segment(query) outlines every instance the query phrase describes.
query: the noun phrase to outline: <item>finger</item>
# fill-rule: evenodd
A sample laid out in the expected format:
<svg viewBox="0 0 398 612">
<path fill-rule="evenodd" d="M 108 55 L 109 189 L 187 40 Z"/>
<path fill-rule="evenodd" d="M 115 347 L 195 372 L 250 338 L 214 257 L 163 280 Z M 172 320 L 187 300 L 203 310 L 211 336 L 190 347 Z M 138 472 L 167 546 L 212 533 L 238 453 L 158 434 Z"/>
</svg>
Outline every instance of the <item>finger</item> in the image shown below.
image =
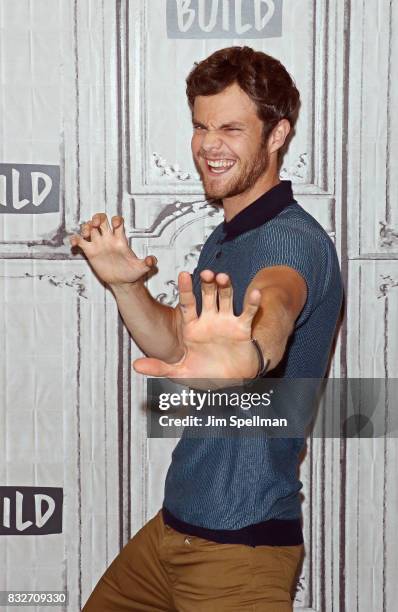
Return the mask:
<svg viewBox="0 0 398 612">
<path fill-rule="evenodd" d="M 83 238 L 80 234 L 74 234 L 69 237 L 69 242 L 70 240 L 71 247 L 78 247 L 82 249 L 84 253 L 86 253 L 90 250 L 91 243 Z"/>
<path fill-rule="evenodd" d="M 233 313 L 233 289 L 232 284 L 230 278 L 227 274 L 223 273 L 216 274 L 216 281 L 218 286 L 219 308 L 219 312 L 228 313 Z"/>
<path fill-rule="evenodd" d="M 156 257 L 152 255 L 149 255 L 145 257 L 144 262 L 147 267 L 151 268 L 156 266 L 157 262 L 158 261 Z"/>
<path fill-rule="evenodd" d="M 92 223 L 92 226 L 98 229 L 103 233 L 109 233 L 111 232 L 111 228 L 108 221 L 107 215 L 104 213 L 97 213 L 93 215 L 91 223 Z"/>
<path fill-rule="evenodd" d="M 140 266 L 142 270 L 142 274 L 146 274 L 147 273 L 156 266 L 157 261 L 156 257 L 155 257 L 151 255 L 147 256 L 143 259 L 137 258 L 135 254 L 133 253 L 134 258 L 135 256 L 137 260 L 136 264 Z"/>
<path fill-rule="evenodd" d="M 119 216 L 113 216 L 111 220 L 112 228 L 115 236 L 126 239 L 127 240 L 125 233 L 124 225 L 124 221 L 123 217 L 118 215 Z"/>
<path fill-rule="evenodd" d="M 261 292 L 257 289 L 253 289 L 250 293 L 248 297 L 247 301 L 241 314 L 239 318 L 244 324 L 251 326 L 253 320 L 255 316 L 259 309 L 261 300 Z"/>
<path fill-rule="evenodd" d="M 90 220 L 89 222 L 82 223 L 81 226 L 80 232 L 83 238 L 87 240 L 89 240 L 91 236 L 91 232 L 92 228 Z"/>
<path fill-rule="evenodd" d="M 95 227 L 91 226 L 91 231 L 90 236 L 91 242 L 98 242 L 101 237 L 101 235 L 100 230 Z"/>
<path fill-rule="evenodd" d="M 166 377 L 171 375 L 171 373 L 175 371 L 175 367 L 173 364 L 169 364 L 161 360 L 153 358 L 141 358 L 136 360 L 132 364 L 135 371 L 142 374 L 149 376 L 160 377 Z"/>
<path fill-rule="evenodd" d="M 201 281 L 202 305 L 202 312 L 216 312 L 217 292 L 217 285 L 215 281 L 215 277 L 214 273 L 210 270 L 205 270 L 200 273 Z"/>
<path fill-rule="evenodd" d="M 180 308 L 182 315 L 184 323 L 188 323 L 198 318 L 197 316 L 196 301 L 195 296 L 192 289 L 192 280 L 191 275 L 187 272 L 181 272 L 178 277 L 179 303 Z"/>
<path fill-rule="evenodd" d="M 81 235 L 82 235 L 84 239 L 93 241 L 100 237 L 100 233 L 98 229 L 94 228 L 91 221 L 82 224 L 81 229 Z"/>
</svg>

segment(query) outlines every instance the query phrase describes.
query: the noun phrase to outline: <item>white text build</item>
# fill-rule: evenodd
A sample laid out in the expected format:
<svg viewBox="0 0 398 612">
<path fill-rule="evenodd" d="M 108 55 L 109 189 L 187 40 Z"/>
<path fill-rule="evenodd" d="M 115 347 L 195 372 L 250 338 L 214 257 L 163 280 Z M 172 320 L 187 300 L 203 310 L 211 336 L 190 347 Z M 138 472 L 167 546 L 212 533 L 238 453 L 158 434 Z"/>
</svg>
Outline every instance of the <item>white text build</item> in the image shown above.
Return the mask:
<svg viewBox="0 0 398 612">
<path fill-rule="evenodd" d="M 0 535 L 40 535 L 62 533 L 62 521 L 63 489 L 58 487 L 1 486 L 0 487 Z"/>
<path fill-rule="evenodd" d="M 40 214 L 52 212 L 58 212 L 60 207 L 59 200 L 59 191 L 60 173 L 59 166 L 51 165 L 27 164 L 0 164 L 0 214 Z"/>
<path fill-rule="evenodd" d="M 169 38 L 255 38 L 278 37 L 282 36 L 282 0 L 167 0 L 167 33 Z"/>
</svg>

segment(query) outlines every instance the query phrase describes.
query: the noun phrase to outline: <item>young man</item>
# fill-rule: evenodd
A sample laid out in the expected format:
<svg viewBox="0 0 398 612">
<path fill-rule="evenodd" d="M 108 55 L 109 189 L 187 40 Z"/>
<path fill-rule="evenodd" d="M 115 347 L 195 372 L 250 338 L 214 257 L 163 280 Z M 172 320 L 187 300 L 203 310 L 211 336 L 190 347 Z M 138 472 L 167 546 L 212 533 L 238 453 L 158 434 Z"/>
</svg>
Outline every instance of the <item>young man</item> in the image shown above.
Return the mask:
<svg viewBox="0 0 398 612">
<path fill-rule="evenodd" d="M 340 272 L 334 246 L 321 226 L 294 201 L 290 182 L 279 180 L 280 157 L 297 116 L 299 94 L 286 70 L 276 59 L 246 47 L 234 47 L 218 51 L 194 67 L 187 80 L 187 93 L 193 120 L 192 151 L 207 197 L 222 201 L 225 219 L 205 242 L 193 278 L 186 272 L 179 274 L 179 305 L 173 309 L 154 301 L 144 284 L 145 275 L 157 262 L 151 255 L 140 261 L 128 247 L 121 217 L 113 217 L 110 226 L 105 213 L 96 214 L 70 242 L 82 249 L 96 273 L 112 290 L 127 328 L 147 357 L 133 363 L 137 372 L 170 378 L 247 379 L 270 372 L 271 377 L 300 378 L 323 378 L 342 299 Z M 297 467 L 303 439 L 233 437 L 197 439 L 183 436 L 174 451 L 166 482 L 163 509 L 134 536 L 106 571 L 83 609 L 88 612 L 177 610 L 181 612 L 250 611 L 286 612 L 292 609 L 291 591 L 303 552 Z"/>
</svg>

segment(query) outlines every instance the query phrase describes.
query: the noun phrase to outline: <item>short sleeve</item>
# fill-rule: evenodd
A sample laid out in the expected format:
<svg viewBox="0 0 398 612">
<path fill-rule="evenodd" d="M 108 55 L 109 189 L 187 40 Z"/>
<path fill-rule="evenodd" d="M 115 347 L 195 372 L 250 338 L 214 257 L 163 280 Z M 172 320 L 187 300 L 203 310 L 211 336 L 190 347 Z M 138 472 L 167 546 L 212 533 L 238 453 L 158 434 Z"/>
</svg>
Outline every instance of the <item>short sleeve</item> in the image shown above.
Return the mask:
<svg viewBox="0 0 398 612">
<path fill-rule="evenodd" d="M 332 264 L 334 246 L 326 232 L 320 226 L 290 221 L 288 222 L 279 222 L 260 234 L 257 241 L 250 281 L 263 268 L 282 265 L 290 267 L 298 272 L 306 282 L 307 288 L 307 299 L 303 309 L 298 318 L 295 327 L 299 327 L 305 322 L 322 300 L 324 296 Z"/>
</svg>

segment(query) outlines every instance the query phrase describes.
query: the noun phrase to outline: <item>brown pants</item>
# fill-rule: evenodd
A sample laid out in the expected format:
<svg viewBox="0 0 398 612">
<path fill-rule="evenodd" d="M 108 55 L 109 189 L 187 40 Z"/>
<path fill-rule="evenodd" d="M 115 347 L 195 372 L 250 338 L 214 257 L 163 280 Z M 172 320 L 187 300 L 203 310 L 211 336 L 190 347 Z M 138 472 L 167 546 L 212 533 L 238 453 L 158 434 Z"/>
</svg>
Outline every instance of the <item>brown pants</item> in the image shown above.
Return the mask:
<svg viewBox="0 0 398 612">
<path fill-rule="evenodd" d="M 264 546 L 253 547 L 233 544 L 219 544 L 197 537 L 184 535 L 165 525 L 160 511 L 128 543 L 112 563 L 100 580 L 83 608 L 83 612 L 162 612 L 292 612 L 291 591 L 303 553 L 303 545 L 286 547 Z"/>
</svg>

